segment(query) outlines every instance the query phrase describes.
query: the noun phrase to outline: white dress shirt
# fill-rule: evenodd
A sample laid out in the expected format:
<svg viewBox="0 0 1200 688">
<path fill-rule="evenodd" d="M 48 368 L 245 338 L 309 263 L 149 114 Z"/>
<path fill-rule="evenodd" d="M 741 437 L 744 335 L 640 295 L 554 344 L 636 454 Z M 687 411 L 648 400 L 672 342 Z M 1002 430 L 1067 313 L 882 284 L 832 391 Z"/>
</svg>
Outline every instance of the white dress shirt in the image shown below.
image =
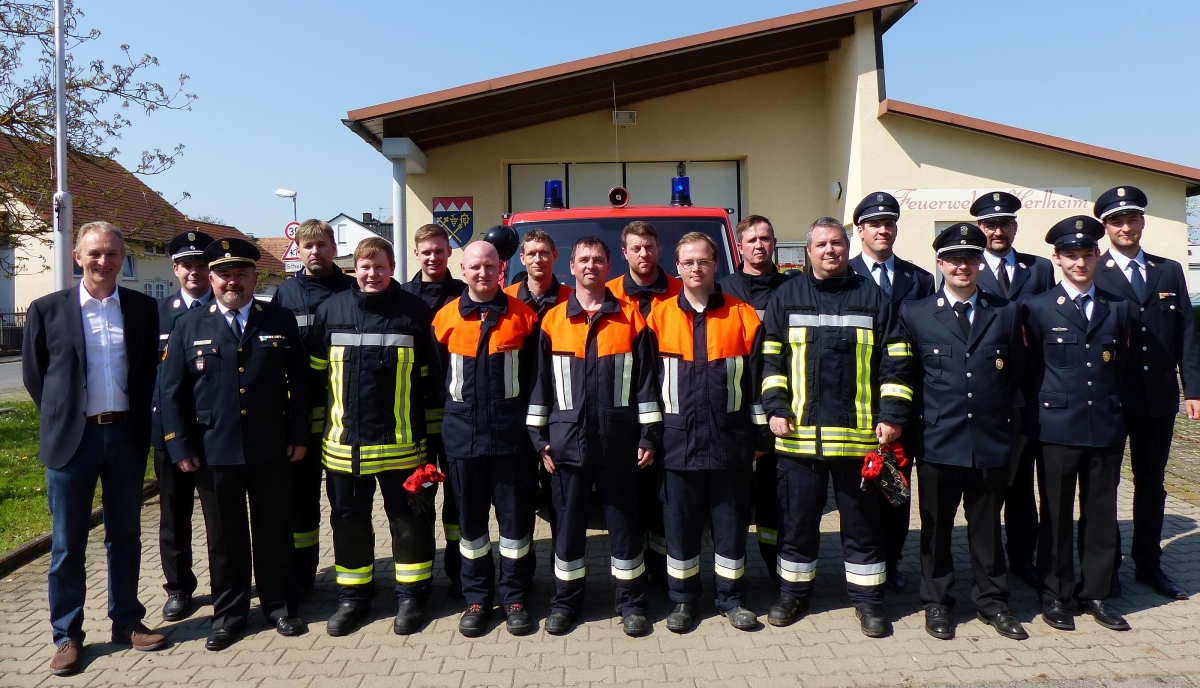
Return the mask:
<svg viewBox="0 0 1200 688">
<path fill-rule="evenodd" d="M 231 310 L 218 300 L 216 302 L 228 325 L 232 328 L 233 318 L 238 317 L 242 332 L 244 332 L 252 306 L 255 298 L 251 298 L 244 306 L 236 311 Z"/>
<path fill-rule="evenodd" d="M 1015 257 L 1016 252 L 1010 249 L 1007 255 L 1001 257 L 985 251 L 984 256 L 988 268 L 998 281 L 1000 280 L 999 270 L 1002 264 L 1006 270 L 1010 285 L 1015 277 L 1016 262 Z"/>
<path fill-rule="evenodd" d="M 202 306 L 207 305 L 210 300 L 212 300 L 213 294 L 211 290 L 209 291 L 201 297 L 197 298 L 191 297 L 186 291 L 181 289 L 180 294 L 185 309 L 191 309 L 194 302 L 199 301 Z"/>
<path fill-rule="evenodd" d="M 1095 303 L 1095 287 L 1093 282 L 1086 294 L 1090 299 L 1085 307 L 1085 318 L 1090 321 Z M 1066 292 L 1069 299 L 1073 301 L 1079 296 L 1085 293 L 1078 290 L 1068 281 L 1062 280 L 1060 283 Z"/>
<path fill-rule="evenodd" d="M 862 258 L 873 280 L 879 285 L 881 278 L 882 271 L 887 270 L 890 285 L 895 285 L 895 258 L 894 254 L 888 257 L 885 261 L 878 262 L 863 253 Z M 882 265 L 882 270 L 877 269 L 875 265 Z"/>
<path fill-rule="evenodd" d="M 1148 276 L 1146 272 L 1146 260 L 1144 252 L 1140 248 L 1138 254 L 1133 258 L 1128 257 L 1115 250 L 1110 252 L 1110 256 L 1114 260 L 1124 276 L 1132 283 L 1132 269 L 1138 269 L 1143 279 L 1144 284 Z"/>
<path fill-rule="evenodd" d="M 123 412 L 129 410 L 128 389 L 128 365 L 125 346 L 123 314 L 120 307 L 119 292 L 115 289 L 113 294 L 99 301 L 89 293 L 81 281 L 78 288 L 86 357 L 86 416 L 92 416 L 108 412 Z"/>
<path fill-rule="evenodd" d="M 966 301 L 970 306 L 967 311 L 967 317 L 969 322 L 973 324 L 975 312 L 977 308 L 978 291 L 977 289 Z M 945 294 L 949 307 L 952 308 L 961 301 L 955 297 L 946 289 Z"/>
</svg>

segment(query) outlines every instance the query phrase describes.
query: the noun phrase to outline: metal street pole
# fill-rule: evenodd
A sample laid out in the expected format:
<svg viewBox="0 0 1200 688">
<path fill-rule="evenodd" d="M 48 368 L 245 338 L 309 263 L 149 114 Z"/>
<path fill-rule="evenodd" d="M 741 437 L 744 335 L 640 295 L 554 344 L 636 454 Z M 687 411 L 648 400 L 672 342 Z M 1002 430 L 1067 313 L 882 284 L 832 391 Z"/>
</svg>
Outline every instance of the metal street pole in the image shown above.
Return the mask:
<svg viewBox="0 0 1200 688">
<path fill-rule="evenodd" d="M 65 91 L 64 0 L 54 0 L 56 144 L 55 169 L 57 185 L 53 200 L 53 265 L 55 289 L 60 290 L 70 287 L 72 282 L 72 259 L 71 255 L 73 227 L 72 214 L 72 198 L 67 189 L 67 141 Z"/>
<path fill-rule="evenodd" d="M 297 208 L 296 204 L 297 204 L 297 194 L 292 196 L 293 204 L 293 208 L 294 222 L 298 222 Z"/>
</svg>

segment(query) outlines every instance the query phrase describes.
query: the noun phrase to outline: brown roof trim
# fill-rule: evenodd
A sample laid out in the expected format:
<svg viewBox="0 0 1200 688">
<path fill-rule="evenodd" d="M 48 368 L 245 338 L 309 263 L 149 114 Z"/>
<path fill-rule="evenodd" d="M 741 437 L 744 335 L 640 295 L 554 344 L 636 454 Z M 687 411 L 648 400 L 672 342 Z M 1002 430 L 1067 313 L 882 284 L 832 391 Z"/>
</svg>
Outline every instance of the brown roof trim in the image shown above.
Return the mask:
<svg viewBox="0 0 1200 688">
<path fill-rule="evenodd" d="M 854 0 L 854 1 L 702 33 L 505 76 L 349 111 L 346 117 L 351 121 L 364 121 L 399 112 L 479 95 L 492 91 L 514 87 L 668 53 L 696 48 L 702 45 L 746 37 L 750 35 L 853 15 L 899 5 L 911 6 L 916 4 L 916 0 Z"/>
<path fill-rule="evenodd" d="M 1188 196 L 1200 194 L 1200 169 L 1100 147 L 927 107 L 890 99 L 886 99 L 880 103 L 878 115 L 893 114 L 920 119 L 1040 146 L 1086 157 L 1133 167 L 1185 180 L 1188 184 Z"/>
</svg>

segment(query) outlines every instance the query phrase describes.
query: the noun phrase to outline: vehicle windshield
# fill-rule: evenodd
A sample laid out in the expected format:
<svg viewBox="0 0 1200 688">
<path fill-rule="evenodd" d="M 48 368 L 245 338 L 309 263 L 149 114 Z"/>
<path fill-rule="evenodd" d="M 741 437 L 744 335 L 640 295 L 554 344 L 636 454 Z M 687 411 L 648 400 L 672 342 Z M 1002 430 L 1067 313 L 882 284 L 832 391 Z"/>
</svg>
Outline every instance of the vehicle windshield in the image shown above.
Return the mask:
<svg viewBox="0 0 1200 688">
<path fill-rule="evenodd" d="M 622 230 L 633 218 L 616 218 L 577 219 L 556 221 L 517 222 L 513 226 L 520 236 L 533 229 L 540 229 L 551 235 L 560 254 L 553 269 L 560 282 L 573 287 L 575 282 L 569 268 L 570 247 L 581 237 L 589 235 L 601 239 L 612 250 L 612 265 L 609 279 L 628 272 L 628 264 L 620 251 L 620 235 Z M 678 239 L 690 232 L 702 232 L 712 238 L 718 247 L 718 279 L 731 273 L 731 261 L 725 223 L 715 218 L 666 218 L 640 217 L 655 227 L 660 241 L 660 265 L 669 275 L 678 276 L 677 267 L 673 258 Z M 509 284 L 516 280 L 525 270 L 517 254 L 508 261 L 506 277 Z"/>
</svg>

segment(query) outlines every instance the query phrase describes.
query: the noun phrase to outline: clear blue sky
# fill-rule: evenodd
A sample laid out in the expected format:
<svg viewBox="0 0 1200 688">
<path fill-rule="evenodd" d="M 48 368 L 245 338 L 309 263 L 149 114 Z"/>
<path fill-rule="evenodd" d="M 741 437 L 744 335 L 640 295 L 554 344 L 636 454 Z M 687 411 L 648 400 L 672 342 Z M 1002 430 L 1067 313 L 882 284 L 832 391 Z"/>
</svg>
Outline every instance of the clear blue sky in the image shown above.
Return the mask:
<svg viewBox="0 0 1200 688">
<path fill-rule="evenodd" d="M 158 57 L 163 65 L 155 77 L 165 82 L 180 72 L 192 75 L 187 89 L 199 96 L 191 112 L 132 116 L 136 126 L 117 144 L 127 165 L 145 148 L 187 146 L 175 169 L 146 181 L 172 201 L 189 192 L 179 208 L 190 215 L 214 215 L 258 236 L 279 235 L 292 214 L 291 203 L 273 195 L 278 186 L 298 190 L 299 215 L 328 219 L 339 213 L 390 212 L 390 163 L 340 123 L 348 110 L 534 68 L 830 4 L 828 0 L 761 0 L 733 3 L 722 0 L 617 2 L 438 2 L 213 0 L 190 2 L 76 0 L 87 22 L 105 34 L 88 53 L 112 57 L 121 42 Z M 1200 167 L 1200 86 L 1194 72 L 1200 4 L 1197 0 L 923 0 L 884 36 L 889 97 L 1169 161 Z"/>
</svg>

